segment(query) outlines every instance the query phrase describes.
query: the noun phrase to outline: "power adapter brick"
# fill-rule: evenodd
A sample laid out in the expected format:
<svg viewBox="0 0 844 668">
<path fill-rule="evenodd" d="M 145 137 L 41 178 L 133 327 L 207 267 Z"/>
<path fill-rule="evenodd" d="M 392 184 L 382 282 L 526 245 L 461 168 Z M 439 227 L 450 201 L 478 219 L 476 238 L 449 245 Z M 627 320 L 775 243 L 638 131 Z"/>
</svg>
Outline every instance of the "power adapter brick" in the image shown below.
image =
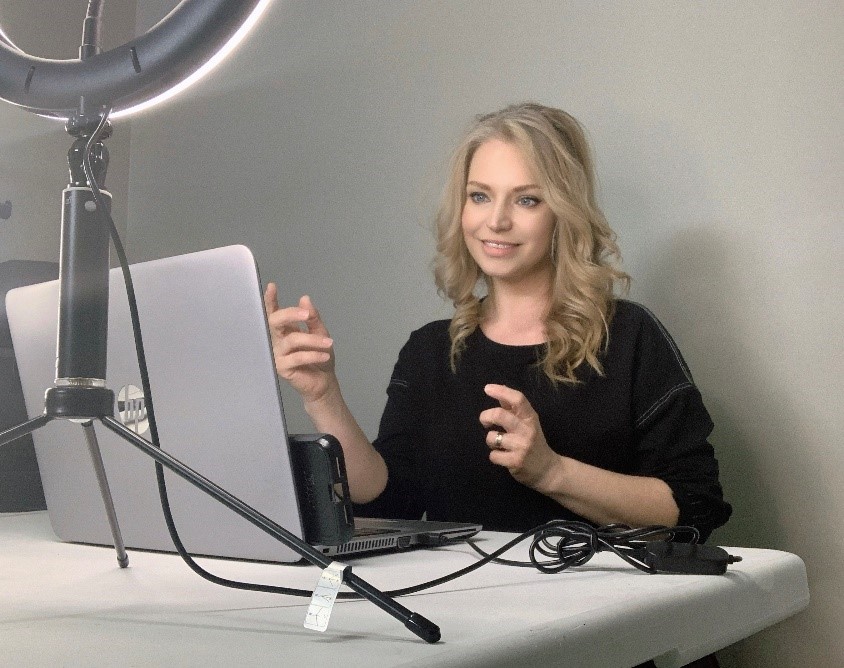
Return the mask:
<svg viewBox="0 0 844 668">
<path fill-rule="evenodd" d="M 741 561 L 741 557 L 729 554 L 721 547 L 695 543 L 687 543 L 660 541 L 654 541 L 637 550 L 637 556 L 655 572 L 660 573 L 694 574 L 707 575 L 718 575 L 726 573 L 727 565 Z"/>
</svg>

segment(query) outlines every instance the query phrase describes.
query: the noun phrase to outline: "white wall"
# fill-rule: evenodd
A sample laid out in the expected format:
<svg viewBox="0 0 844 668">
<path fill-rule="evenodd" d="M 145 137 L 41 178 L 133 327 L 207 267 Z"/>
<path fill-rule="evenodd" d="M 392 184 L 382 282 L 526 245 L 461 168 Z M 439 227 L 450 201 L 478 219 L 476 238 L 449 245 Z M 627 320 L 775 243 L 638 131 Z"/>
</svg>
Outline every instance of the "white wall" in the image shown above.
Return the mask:
<svg viewBox="0 0 844 668">
<path fill-rule="evenodd" d="M 337 343 L 340 375 L 350 404 L 368 433 L 374 436 L 391 367 L 411 328 L 449 312 L 436 296 L 426 267 L 433 249 L 427 228 L 448 149 L 473 114 L 528 98 L 568 109 L 588 127 L 597 156 L 605 211 L 619 233 L 627 269 L 635 278 L 633 296 L 652 307 L 676 336 L 717 424 L 713 438 L 735 519 L 714 537 L 721 543 L 791 550 L 807 560 L 813 597 L 809 610 L 720 654 L 723 666 L 844 666 L 842 582 L 844 431 L 841 315 L 842 192 L 841 39 L 844 17 L 839 1 L 627 2 L 477 0 L 456 2 L 382 0 L 313 2 L 276 0 L 250 40 L 209 78 L 171 105 L 133 120 L 127 211 L 129 253 L 138 260 L 242 241 L 254 249 L 265 279 L 280 280 L 286 302 L 307 291 L 321 308 Z M 138 30 L 144 30 L 175 6 L 175 0 L 138 2 Z M 309 428 L 297 400 L 288 392 L 285 407 L 295 430 Z M 31 126 L 21 121 L 15 140 L 22 144 Z"/>
</svg>

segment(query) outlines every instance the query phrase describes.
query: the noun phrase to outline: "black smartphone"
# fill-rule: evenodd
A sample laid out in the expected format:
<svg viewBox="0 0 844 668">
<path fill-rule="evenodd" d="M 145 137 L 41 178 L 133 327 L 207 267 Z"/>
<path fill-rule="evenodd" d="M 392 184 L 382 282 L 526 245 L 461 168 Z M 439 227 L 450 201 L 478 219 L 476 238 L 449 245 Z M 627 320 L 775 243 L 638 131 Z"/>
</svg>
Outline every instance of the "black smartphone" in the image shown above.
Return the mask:
<svg viewBox="0 0 844 668">
<path fill-rule="evenodd" d="M 340 546 L 352 538 L 354 530 L 354 521 L 342 448 L 336 438 L 328 434 L 295 434 L 289 436 L 290 448 L 294 477 L 296 483 L 305 541 L 312 545 Z"/>
</svg>

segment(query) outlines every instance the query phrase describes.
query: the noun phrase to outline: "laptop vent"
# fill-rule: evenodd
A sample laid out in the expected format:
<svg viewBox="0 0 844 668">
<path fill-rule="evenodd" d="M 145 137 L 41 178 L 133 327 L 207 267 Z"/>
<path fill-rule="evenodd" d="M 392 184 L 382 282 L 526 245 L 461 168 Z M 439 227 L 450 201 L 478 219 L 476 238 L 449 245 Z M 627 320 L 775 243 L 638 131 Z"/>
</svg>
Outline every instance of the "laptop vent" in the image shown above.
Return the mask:
<svg viewBox="0 0 844 668">
<path fill-rule="evenodd" d="M 337 554 L 343 554 L 351 551 L 356 552 L 383 549 L 391 548 L 395 543 L 395 539 L 391 537 L 387 538 L 379 538 L 360 541 L 355 541 L 351 544 L 338 547 Z"/>
</svg>

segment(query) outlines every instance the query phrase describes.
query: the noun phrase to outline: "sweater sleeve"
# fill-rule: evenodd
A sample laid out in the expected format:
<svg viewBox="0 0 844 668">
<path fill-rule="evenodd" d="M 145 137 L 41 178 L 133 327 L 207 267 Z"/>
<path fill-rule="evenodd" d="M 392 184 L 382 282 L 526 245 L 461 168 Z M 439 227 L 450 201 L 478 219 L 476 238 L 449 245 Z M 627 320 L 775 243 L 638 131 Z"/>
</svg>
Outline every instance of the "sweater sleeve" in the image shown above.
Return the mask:
<svg viewBox="0 0 844 668">
<path fill-rule="evenodd" d="M 642 325 L 638 334 L 633 384 L 633 416 L 637 455 L 636 473 L 661 479 L 670 486 L 680 512 L 678 524 L 697 527 L 703 541 L 719 526 L 725 523 L 731 514 L 731 506 L 724 501 L 720 483 L 718 462 L 709 439 L 713 423 L 685 362 L 672 338 L 658 320 L 643 307 Z"/>
<path fill-rule="evenodd" d="M 424 512 L 418 487 L 415 456 L 420 437 L 420 427 L 425 401 L 422 389 L 425 385 L 423 368 L 425 359 L 426 337 L 422 330 L 416 330 L 400 352 L 387 388 L 387 401 L 380 423 L 378 435 L 373 445 L 384 459 L 388 470 L 388 482 L 383 492 L 373 502 L 355 505 L 354 511 L 357 516 L 403 519 L 420 519 Z"/>
</svg>

